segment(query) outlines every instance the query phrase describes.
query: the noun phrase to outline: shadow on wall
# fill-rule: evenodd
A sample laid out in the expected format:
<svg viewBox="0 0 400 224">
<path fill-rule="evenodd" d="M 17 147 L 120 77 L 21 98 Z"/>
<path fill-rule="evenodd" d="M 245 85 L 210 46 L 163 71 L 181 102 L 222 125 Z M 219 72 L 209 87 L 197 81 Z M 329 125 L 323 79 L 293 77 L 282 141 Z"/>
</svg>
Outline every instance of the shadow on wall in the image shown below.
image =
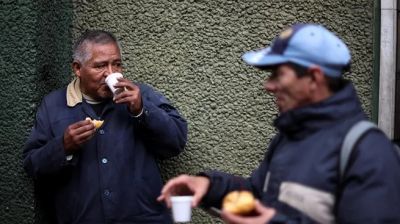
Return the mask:
<svg viewBox="0 0 400 224">
<path fill-rule="evenodd" d="M 66 85 L 70 80 L 72 72 L 70 64 L 71 64 L 72 52 L 72 37 L 71 30 L 73 19 L 73 6 L 71 0 L 65 1 L 40 1 L 38 11 L 38 33 L 37 37 L 38 55 L 37 71 L 38 73 L 36 83 L 40 94 L 36 95 L 40 98 L 36 101 L 39 102 L 43 96 L 51 91 Z"/>
<path fill-rule="evenodd" d="M 38 4 L 38 19 L 37 48 L 37 75 L 35 79 L 35 84 L 37 87 L 35 94 L 36 99 L 32 99 L 39 105 L 43 96 L 54 90 L 67 85 L 71 78 L 72 71 L 70 67 L 72 55 L 72 37 L 71 30 L 73 19 L 73 6 L 71 0 L 61 1 L 49 1 L 41 0 Z M 45 198 L 49 198 L 51 190 L 41 187 L 39 192 L 37 184 L 34 191 L 35 208 L 35 223 L 46 224 L 56 223 L 54 215 L 54 209 L 50 202 Z"/>
</svg>

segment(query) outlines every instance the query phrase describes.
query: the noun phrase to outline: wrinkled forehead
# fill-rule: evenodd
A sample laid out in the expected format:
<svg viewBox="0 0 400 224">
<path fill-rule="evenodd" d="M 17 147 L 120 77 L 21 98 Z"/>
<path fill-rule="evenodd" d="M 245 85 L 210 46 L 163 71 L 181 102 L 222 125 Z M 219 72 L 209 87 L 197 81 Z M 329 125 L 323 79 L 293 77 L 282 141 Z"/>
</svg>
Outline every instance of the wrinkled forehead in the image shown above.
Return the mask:
<svg viewBox="0 0 400 224">
<path fill-rule="evenodd" d="M 85 61 L 92 59 L 95 57 L 97 62 L 98 61 L 109 60 L 108 58 L 113 58 L 113 60 L 121 60 L 121 53 L 120 48 L 118 44 L 114 42 L 105 43 L 97 43 L 89 42 L 84 45 L 82 50 L 85 52 Z"/>
</svg>

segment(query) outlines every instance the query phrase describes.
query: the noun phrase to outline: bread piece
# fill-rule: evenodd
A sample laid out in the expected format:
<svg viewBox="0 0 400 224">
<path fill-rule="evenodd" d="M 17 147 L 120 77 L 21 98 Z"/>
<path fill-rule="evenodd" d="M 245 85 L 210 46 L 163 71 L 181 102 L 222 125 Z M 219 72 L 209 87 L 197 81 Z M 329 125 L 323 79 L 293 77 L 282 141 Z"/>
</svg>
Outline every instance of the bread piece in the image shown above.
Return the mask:
<svg viewBox="0 0 400 224">
<path fill-rule="evenodd" d="M 222 205 L 223 209 L 234 214 L 239 215 L 247 215 L 252 212 L 255 208 L 255 199 L 253 195 L 250 191 L 232 191 L 225 196 L 223 200 L 223 204 Z"/>
<path fill-rule="evenodd" d="M 92 122 L 95 127 L 95 129 L 97 129 L 101 127 L 104 121 L 105 120 L 98 120 L 89 118 L 91 117 L 86 117 L 85 121 L 86 120 L 88 120 Z"/>
</svg>

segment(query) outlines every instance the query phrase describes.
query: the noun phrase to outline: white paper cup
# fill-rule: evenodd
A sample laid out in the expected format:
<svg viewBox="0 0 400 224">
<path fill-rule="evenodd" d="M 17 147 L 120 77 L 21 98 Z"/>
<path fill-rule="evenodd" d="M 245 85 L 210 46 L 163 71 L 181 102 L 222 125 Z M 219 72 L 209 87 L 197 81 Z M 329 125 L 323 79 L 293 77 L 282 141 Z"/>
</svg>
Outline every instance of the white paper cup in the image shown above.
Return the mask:
<svg viewBox="0 0 400 224">
<path fill-rule="evenodd" d="M 107 85 L 113 93 L 115 95 L 122 91 L 120 90 L 122 89 L 116 88 L 114 86 L 117 82 L 118 84 L 118 78 L 123 78 L 123 75 L 120 73 L 112 73 L 106 77 L 105 81 Z"/>
<path fill-rule="evenodd" d="M 193 198 L 193 196 L 172 196 L 171 198 L 172 208 L 173 218 L 175 222 L 189 222 L 191 219 L 191 205 Z"/>
</svg>

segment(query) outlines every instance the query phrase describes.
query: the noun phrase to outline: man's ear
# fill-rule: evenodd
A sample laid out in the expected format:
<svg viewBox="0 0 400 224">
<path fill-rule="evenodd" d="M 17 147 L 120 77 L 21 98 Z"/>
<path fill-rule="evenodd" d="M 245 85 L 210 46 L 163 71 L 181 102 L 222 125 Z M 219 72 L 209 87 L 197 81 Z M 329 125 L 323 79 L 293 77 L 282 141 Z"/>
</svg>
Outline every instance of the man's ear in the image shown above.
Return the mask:
<svg viewBox="0 0 400 224">
<path fill-rule="evenodd" d="M 325 81 L 325 76 L 322 70 L 319 66 L 311 66 L 308 71 L 310 74 L 310 75 L 313 80 L 314 81 L 318 84 L 324 83 L 326 80 Z"/>
<path fill-rule="evenodd" d="M 80 75 L 81 64 L 79 62 L 75 61 L 73 61 L 72 65 L 72 69 L 74 73 L 77 77 L 80 77 L 81 73 Z"/>
<path fill-rule="evenodd" d="M 320 88 L 322 86 L 320 85 L 325 85 L 325 78 L 324 74 L 322 70 L 319 66 L 312 66 L 310 67 L 309 67 L 307 72 L 309 73 L 311 88 L 311 89 L 316 90 Z"/>
<path fill-rule="evenodd" d="M 320 93 L 319 95 L 324 97 L 320 99 L 323 99 L 331 94 L 327 78 L 321 67 L 317 66 L 312 66 L 309 71 L 311 74 L 313 81 L 314 81 L 312 86 L 314 90 Z"/>
</svg>

